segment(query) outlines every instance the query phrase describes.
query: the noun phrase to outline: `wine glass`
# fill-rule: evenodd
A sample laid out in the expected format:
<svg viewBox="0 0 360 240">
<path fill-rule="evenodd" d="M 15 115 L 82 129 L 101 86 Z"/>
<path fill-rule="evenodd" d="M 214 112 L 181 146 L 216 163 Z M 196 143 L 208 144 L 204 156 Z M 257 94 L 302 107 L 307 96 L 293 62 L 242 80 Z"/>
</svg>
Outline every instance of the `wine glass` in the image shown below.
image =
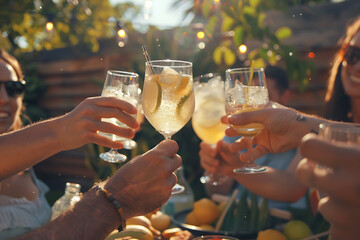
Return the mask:
<svg viewBox="0 0 360 240">
<path fill-rule="evenodd" d="M 226 100 L 225 108 L 228 115 L 240 113 L 242 112 L 255 111 L 264 107 L 269 102 L 268 91 L 266 86 L 264 70 L 263 68 L 244 68 L 230 69 L 226 70 L 225 90 Z M 241 136 L 250 138 L 251 143 L 248 149 L 252 149 L 252 141 L 253 137 L 260 133 L 264 127 L 261 123 L 251 123 L 241 126 L 232 125 L 235 131 Z M 245 162 L 243 167 L 232 170 L 236 173 L 259 173 L 267 171 L 267 168 L 262 166 L 257 165 L 254 161 Z"/>
<path fill-rule="evenodd" d="M 145 116 L 150 123 L 159 133 L 163 135 L 165 139 L 169 139 L 187 123 L 193 114 L 195 102 L 193 90 L 192 64 L 191 62 L 175 60 L 156 60 L 146 62 L 145 77 L 143 91 L 143 97 L 142 106 Z M 176 183 L 171 193 L 179 193 L 183 191 L 184 187 Z"/>
<path fill-rule="evenodd" d="M 221 117 L 225 115 L 225 105 L 224 82 L 219 74 L 215 73 L 209 73 L 195 78 L 194 81 L 195 103 L 195 109 L 192 118 L 192 126 L 194 131 L 200 139 L 208 144 L 215 149 L 216 147 L 216 143 L 225 137 L 225 130 L 227 125 L 221 123 Z M 221 174 L 211 173 L 206 172 L 200 179 L 203 184 L 207 183 L 215 186 L 220 184 L 225 180 L 225 176 Z"/>
<path fill-rule="evenodd" d="M 137 142 L 132 139 L 127 138 L 118 136 L 116 136 L 116 140 L 119 141 L 121 141 L 123 144 L 123 148 L 129 150 L 135 149 L 137 146 Z M 137 112 L 136 117 L 139 123 L 141 122 L 141 118 L 143 117 L 141 111 L 142 113 L 141 100 L 141 90 L 139 87 L 138 89 L 137 104 L 135 105 L 137 108 Z"/>
<path fill-rule="evenodd" d="M 337 142 L 340 144 L 350 144 L 360 146 L 360 124 L 346 123 L 321 123 L 319 126 L 319 135 L 323 138 L 332 142 Z M 332 171 L 331 169 L 326 166 L 322 164 L 317 164 L 317 167 L 326 169 L 330 171 Z"/>
<path fill-rule="evenodd" d="M 115 97 L 121 99 L 130 103 L 137 107 L 138 101 L 138 74 L 130 72 L 119 71 L 113 70 L 109 70 L 107 73 L 101 96 L 111 97 Z M 121 154 L 115 149 L 110 149 L 108 152 L 102 153 L 99 155 L 102 160 L 112 163 L 120 163 L 126 161 L 127 157 L 123 154 Z M 128 126 L 115 118 L 102 118 L 102 121 L 111 123 L 124 128 L 128 128 Z M 102 132 L 98 132 L 98 134 L 105 136 L 115 141 L 122 141 L 127 138 L 118 136 L 114 134 L 106 133 Z M 135 117 L 137 115 L 132 115 Z"/>
</svg>

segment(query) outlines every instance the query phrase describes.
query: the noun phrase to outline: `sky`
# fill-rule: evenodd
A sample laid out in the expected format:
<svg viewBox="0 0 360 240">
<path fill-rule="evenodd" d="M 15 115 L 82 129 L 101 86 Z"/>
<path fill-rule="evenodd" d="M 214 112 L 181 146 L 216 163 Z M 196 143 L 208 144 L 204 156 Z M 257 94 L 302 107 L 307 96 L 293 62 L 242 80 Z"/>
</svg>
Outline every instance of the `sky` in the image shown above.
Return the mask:
<svg viewBox="0 0 360 240">
<path fill-rule="evenodd" d="M 190 19 L 184 19 L 184 12 L 186 8 L 186 3 L 182 4 L 182 6 L 175 10 L 171 8 L 174 1 L 175 0 L 132 0 L 133 3 L 139 6 L 142 6 L 145 14 L 146 3 L 152 2 L 149 12 L 150 12 L 148 21 L 145 19 L 143 14 L 137 19 L 133 19 L 134 25 L 138 24 L 139 25 L 143 24 L 148 25 L 146 24 L 154 25 L 162 29 L 171 28 L 176 26 L 187 25 L 190 21 Z M 129 0 L 109 0 L 113 4 L 125 2 L 129 2 Z"/>
</svg>

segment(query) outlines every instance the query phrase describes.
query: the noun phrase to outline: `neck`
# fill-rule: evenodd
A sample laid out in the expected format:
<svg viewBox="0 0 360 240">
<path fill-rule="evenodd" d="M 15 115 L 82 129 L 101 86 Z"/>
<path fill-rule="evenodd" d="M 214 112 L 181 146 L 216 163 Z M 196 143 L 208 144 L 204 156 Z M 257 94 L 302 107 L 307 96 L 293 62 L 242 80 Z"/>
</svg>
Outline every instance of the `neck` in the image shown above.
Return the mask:
<svg viewBox="0 0 360 240">
<path fill-rule="evenodd" d="M 351 99 L 351 109 L 353 117 L 353 122 L 356 123 L 360 123 L 360 98 L 355 98 Z"/>
</svg>

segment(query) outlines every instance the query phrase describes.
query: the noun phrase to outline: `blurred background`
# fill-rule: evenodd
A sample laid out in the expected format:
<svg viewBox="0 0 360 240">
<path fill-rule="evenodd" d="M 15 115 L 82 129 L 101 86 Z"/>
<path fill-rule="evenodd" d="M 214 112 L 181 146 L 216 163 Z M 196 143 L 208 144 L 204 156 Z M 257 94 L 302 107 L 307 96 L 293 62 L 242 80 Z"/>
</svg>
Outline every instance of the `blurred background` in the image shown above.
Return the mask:
<svg viewBox="0 0 360 240">
<path fill-rule="evenodd" d="M 22 64 L 28 86 L 25 97 L 26 111 L 32 122 L 60 115 L 70 111 L 86 97 L 100 95 L 107 70 L 112 69 L 137 72 L 143 83 L 145 60 L 140 46 L 146 45 L 152 59 L 179 59 L 193 62 L 194 77 L 210 72 L 217 72 L 224 76 L 225 69 L 250 65 L 251 60 L 259 67 L 269 64 L 281 66 L 285 69 L 291 82 L 292 95 L 289 106 L 307 113 L 321 115 L 324 101 L 325 88 L 334 55 L 340 46 L 336 43 L 344 33 L 346 25 L 360 13 L 360 0 L 339 1 L 319 0 L 189 0 L 138 0 L 134 1 L 116 0 L 9 0 L 0 2 L 0 46 L 16 56 Z M 35 166 L 38 176 L 49 185 L 53 192 L 63 192 L 66 181 L 81 183 L 84 192 L 96 181 L 110 176 L 122 164 L 110 164 L 98 159 L 98 153 L 106 150 L 102 146 L 88 145 L 81 148 L 60 153 Z M 173 137 L 179 144 L 186 178 L 195 192 L 195 200 L 203 197 L 205 193 L 199 180 L 203 172 L 199 164 L 198 149 L 199 141 L 189 123 Z M 133 150 L 119 150 L 130 158 L 146 151 L 161 141 L 162 137 L 145 120 L 135 138 L 139 146 Z"/>
</svg>

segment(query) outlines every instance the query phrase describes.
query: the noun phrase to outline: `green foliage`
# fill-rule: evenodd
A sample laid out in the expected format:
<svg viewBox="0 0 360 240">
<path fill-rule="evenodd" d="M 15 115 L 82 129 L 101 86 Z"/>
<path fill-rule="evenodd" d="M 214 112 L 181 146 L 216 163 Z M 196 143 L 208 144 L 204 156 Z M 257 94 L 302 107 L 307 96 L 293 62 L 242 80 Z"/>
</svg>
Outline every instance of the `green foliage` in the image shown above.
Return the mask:
<svg viewBox="0 0 360 240">
<path fill-rule="evenodd" d="M 293 219 L 297 220 L 301 220 L 307 224 L 311 229 L 314 234 L 320 233 L 329 230 L 330 226 L 330 224 L 324 219 L 322 215 L 318 212 L 314 215 L 311 208 L 310 197 L 310 190 L 308 190 L 306 194 L 306 209 L 304 210 L 305 209 L 290 208 L 289 210 L 292 214 L 293 215 Z"/>
<path fill-rule="evenodd" d="M 194 1 L 193 5 L 186 13 L 195 13 L 194 23 L 201 22 L 206 22 L 205 31 L 209 36 L 213 36 L 213 40 L 217 45 L 213 51 L 213 60 L 217 65 L 230 68 L 231 67 L 248 66 L 250 62 L 254 60 L 257 67 L 263 67 L 267 64 L 275 64 L 281 61 L 285 66 L 290 79 L 296 81 L 301 92 L 307 87 L 309 76 L 314 68 L 310 61 L 301 59 L 293 48 L 282 43 L 283 40 L 291 36 L 292 30 L 287 26 L 280 27 L 272 32 L 265 22 L 267 11 L 272 10 L 277 10 L 286 11 L 292 6 L 317 2 L 329 2 L 325 0 L 303 1 L 289 0 L 225 0 L 217 5 L 211 0 Z M 258 42 L 257 46 L 251 46 L 248 55 L 239 57 L 238 47 L 242 44 L 247 44 L 251 42 Z M 222 34 L 221 39 L 215 37 L 216 34 Z"/>
<path fill-rule="evenodd" d="M 264 199 L 261 202 L 259 207 L 258 200 L 258 196 L 252 193 L 245 189 L 241 194 L 240 198 L 238 202 L 234 201 L 231 204 L 228 211 L 225 216 L 224 220 L 220 229 L 223 231 L 238 233 L 254 233 L 267 227 L 269 227 L 269 221 L 268 200 Z M 248 201 L 248 197 L 250 194 L 250 204 Z"/>
<path fill-rule="evenodd" d="M 1 31 L 0 43 L 4 43 L 5 49 L 24 52 L 37 51 L 45 49 L 47 50 L 81 44 L 85 44 L 90 49 L 95 52 L 99 50 L 99 39 L 112 37 L 116 28 L 116 21 L 108 21 L 112 20 L 120 19 L 126 10 L 134 10 L 135 14 L 137 9 L 132 3 L 126 3 L 113 7 L 108 0 L 102 1 L 93 0 L 81 1 L 77 4 L 73 4 L 66 0 L 53 1 L 49 0 L 43 0 L 40 8 L 36 8 L 33 0 L 22 0 L 20 1 L 0 1 L 0 33 Z M 48 20 L 54 23 L 54 30 L 49 32 L 45 31 L 45 25 Z M 131 28 L 130 23 L 126 26 Z"/>
</svg>

